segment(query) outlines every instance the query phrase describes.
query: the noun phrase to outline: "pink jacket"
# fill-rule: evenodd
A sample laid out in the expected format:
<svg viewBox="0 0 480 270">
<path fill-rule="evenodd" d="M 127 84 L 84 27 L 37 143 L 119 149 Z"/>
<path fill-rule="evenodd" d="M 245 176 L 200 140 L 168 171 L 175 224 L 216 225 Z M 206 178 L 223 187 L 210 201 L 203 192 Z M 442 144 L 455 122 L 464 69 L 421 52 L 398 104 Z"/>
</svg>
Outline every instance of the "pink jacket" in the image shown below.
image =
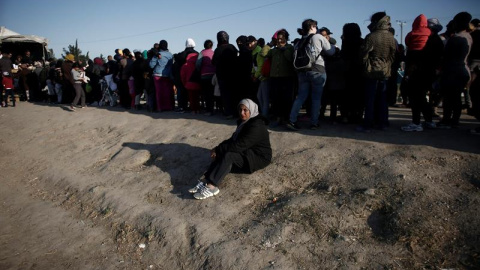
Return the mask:
<svg viewBox="0 0 480 270">
<path fill-rule="evenodd" d="M 201 75 L 213 75 L 215 72 L 215 67 L 212 63 L 212 60 L 214 52 L 212 49 L 205 49 L 201 51 L 202 56 L 201 61 L 202 61 L 201 66 Z"/>
</svg>

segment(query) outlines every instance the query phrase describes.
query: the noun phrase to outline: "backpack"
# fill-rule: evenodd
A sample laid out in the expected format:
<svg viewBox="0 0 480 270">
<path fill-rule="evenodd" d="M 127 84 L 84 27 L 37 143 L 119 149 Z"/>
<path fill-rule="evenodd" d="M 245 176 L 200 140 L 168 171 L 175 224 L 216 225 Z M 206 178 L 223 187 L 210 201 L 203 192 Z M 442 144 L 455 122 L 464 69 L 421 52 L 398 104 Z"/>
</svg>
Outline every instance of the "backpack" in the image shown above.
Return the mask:
<svg viewBox="0 0 480 270">
<path fill-rule="evenodd" d="M 294 52 L 294 60 L 293 62 L 295 69 L 301 71 L 307 69 L 311 69 L 314 63 L 317 59 L 317 58 L 313 56 L 311 48 L 309 45 L 309 43 L 313 35 L 314 34 L 311 34 L 306 37 L 302 37 L 302 39 L 296 44 Z"/>
</svg>

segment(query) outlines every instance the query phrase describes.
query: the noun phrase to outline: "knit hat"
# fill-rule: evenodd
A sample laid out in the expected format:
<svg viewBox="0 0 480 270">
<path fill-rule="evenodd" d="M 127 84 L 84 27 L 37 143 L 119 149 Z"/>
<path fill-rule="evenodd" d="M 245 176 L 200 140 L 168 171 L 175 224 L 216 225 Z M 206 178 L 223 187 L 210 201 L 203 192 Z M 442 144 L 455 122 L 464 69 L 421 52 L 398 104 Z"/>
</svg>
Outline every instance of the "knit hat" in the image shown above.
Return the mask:
<svg viewBox="0 0 480 270">
<path fill-rule="evenodd" d="M 75 58 L 73 54 L 67 54 L 65 58 L 65 60 L 67 60 L 73 62 L 75 61 Z"/>
<path fill-rule="evenodd" d="M 442 26 L 437 18 L 431 18 L 427 20 L 428 26 L 432 31 L 436 33 L 440 32 L 443 28 L 443 26 Z"/>
<path fill-rule="evenodd" d="M 186 48 L 190 48 L 191 46 L 191 48 L 195 47 L 195 43 L 193 39 L 189 38 L 186 40 L 185 46 Z"/>
</svg>

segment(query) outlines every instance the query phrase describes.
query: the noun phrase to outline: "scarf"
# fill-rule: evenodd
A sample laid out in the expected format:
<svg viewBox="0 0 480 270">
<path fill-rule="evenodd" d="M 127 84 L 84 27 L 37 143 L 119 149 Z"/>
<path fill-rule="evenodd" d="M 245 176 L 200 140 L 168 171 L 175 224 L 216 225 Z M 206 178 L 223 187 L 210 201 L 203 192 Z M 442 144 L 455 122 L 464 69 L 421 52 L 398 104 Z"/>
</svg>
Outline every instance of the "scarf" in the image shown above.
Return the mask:
<svg viewBox="0 0 480 270">
<path fill-rule="evenodd" d="M 237 108 L 241 106 L 239 105 L 244 105 L 250 112 L 250 118 L 249 118 L 246 120 L 241 122 L 237 127 L 237 128 L 232 136 L 234 141 L 237 139 L 238 135 L 242 129 L 245 123 L 249 121 L 248 120 L 255 117 L 259 115 L 258 106 L 256 103 L 249 99 L 244 99 L 242 100 L 241 100 L 237 107 Z"/>
</svg>

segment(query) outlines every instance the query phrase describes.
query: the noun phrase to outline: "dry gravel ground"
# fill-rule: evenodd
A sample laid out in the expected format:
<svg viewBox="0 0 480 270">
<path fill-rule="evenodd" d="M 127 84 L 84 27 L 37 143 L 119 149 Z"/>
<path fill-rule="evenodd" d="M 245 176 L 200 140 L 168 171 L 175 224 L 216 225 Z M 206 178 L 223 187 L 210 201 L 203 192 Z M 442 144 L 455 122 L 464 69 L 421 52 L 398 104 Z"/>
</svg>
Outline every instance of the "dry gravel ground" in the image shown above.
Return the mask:
<svg viewBox="0 0 480 270">
<path fill-rule="evenodd" d="M 473 118 L 464 115 L 459 130 L 429 130 L 419 133 L 404 133 L 398 128 L 410 121 L 409 109 L 391 109 L 392 128 L 370 133 L 356 133 L 355 126 L 322 124 L 320 130 L 292 132 L 279 128 L 269 130 L 275 158 L 269 167 L 250 175 L 229 174 L 225 180 L 219 195 L 204 201 L 195 201 L 187 191 L 201 175 L 209 163 L 209 150 L 234 132 L 234 122 L 222 118 L 171 113 L 148 113 L 107 107 L 99 108 L 91 107 L 71 112 L 54 105 L 19 103 L 16 108 L 1 108 L 0 113 L 0 269 L 480 269 L 480 137 L 468 134 L 467 130 L 479 125 Z"/>
</svg>

